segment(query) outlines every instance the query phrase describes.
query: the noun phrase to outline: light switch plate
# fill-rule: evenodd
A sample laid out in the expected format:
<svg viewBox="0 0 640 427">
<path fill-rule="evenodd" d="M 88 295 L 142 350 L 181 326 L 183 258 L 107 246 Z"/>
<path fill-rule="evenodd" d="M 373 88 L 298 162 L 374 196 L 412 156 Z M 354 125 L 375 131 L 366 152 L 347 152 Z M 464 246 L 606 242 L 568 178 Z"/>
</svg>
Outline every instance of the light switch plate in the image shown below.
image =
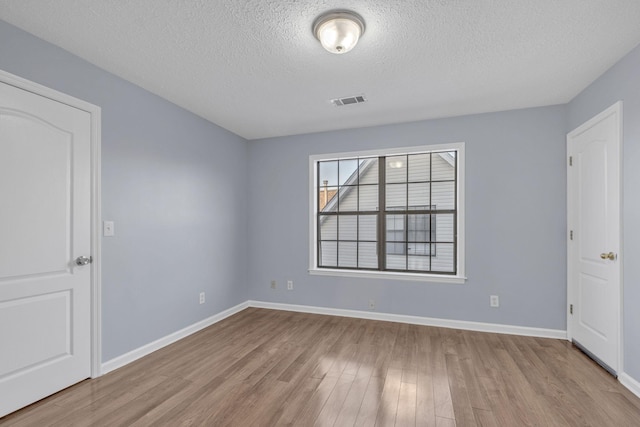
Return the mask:
<svg viewBox="0 0 640 427">
<path fill-rule="evenodd" d="M 104 221 L 103 224 L 103 234 L 105 237 L 109 237 L 114 236 L 115 232 L 114 227 L 114 222 L 112 221 Z"/>
</svg>

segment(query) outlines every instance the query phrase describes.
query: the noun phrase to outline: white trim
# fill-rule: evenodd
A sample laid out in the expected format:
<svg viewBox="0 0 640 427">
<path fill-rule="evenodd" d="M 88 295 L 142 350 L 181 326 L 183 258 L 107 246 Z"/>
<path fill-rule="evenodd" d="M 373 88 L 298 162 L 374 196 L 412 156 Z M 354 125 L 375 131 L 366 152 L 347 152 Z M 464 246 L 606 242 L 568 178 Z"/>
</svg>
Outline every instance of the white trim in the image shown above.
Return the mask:
<svg viewBox="0 0 640 427">
<path fill-rule="evenodd" d="M 438 275 L 431 274 L 409 273 L 382 271 L 361 271 L 323 268 L 322 269 L 308 270 L 310 275 L 327 276 L 352 277 L 372 279 L 398 280 L 409 281 L 464 284 L 467 277 L 458 276 Z"/>
<path fill-rule="evenodd" d="M 102 228 L 101 185 L 101 109 L 97 107 L 97 111 L 91 112 L 92 130 L 92 214 L 91 212 L 92 230 L 91 247 L 94 260 L 92 267 L 92 317 L 91 321 L 92 333 L 92 350 L 91 377 L 95 378 L 101 375 L 102 342 L 101 335 L 102 328 L 101 293 Z"/>
<path fill-rule="evenodd" d="M 308 274 L 331 276 L 371 278 L 376 279 L 389 279 L 408 280 L 426 282 L 453 283 L 461 284 L 466 281 L 465 270 L 465 148 L 465 142 L 394 148 L 352 152 L 319 154 L 309 156 L 309 263 Z M 317 172 L 316 166 L 318 161 L 330 160 L 353 157 L 371 157 L 383 155 L 409 154 L 422 153 L 428 151 L 444 151 L 447 150 L 458 150 L 458 199 L 457 247 L 458 251 L 457 258 L 457 275 L 453 276 L 430 274 L 408 273 L 401 273 L 382 271 L 374 271 L 331 269 L 317 268 L 317 247 L 316 242 L 317 236 L 316 221 L 317 201 L 315 195 Z"/>
<path fill-rule="evenodd" d="M 402 323 L 474 331 L 537 337 L 557 339 L 566 339 L 566 331 L 561 330 L 537 328 L 478 322 L 443 319 L 385 313 L 330 308 L 257 301 L 250 300 L 247 304 L 251 307 L 298 312 L 346 317 Z"/>
<path fill-rule="evenodd" d="M 618 101 L 615 105 L 618 109 L 619 124 L 618 133 L 618 137 L 619 165 L 618 170 L 619 174 L 618 178 L 619 182 L 619 247 L 618 256 L 620 289 L 619 306 L 620 311 L 619 315 L 618 336 L 618 372 L 624 373 L 624 267 L 624 257 L 623 253 L 624 249 L 624 202 L 623 204 L 624 196 L 624 169 L 624 116 L 623 101 Z"/>
<path fill-rule="evenodd" d="M 311 155 L 310 160 L 316 162 L 322 160 L 336 160 L 351 157 L 374 157 L 386 155 L 393 155 L 416 154 L 422 153 L 426 151 L 442 151 L 464 149 L 464 142 L 457 142 L 455 143 L 450 143 L 423 145 L 417 146 L 401 147 L 387 148 L 368 150 L 320 154 Z"/>
<path fill-rule="evenodd" d="M 94 378 L 100 375 L 101 346 L 101 236 L 100 230 L 101 214 L 101 108 L 95 105 L 4 71 L 0 69 L 0 81 L 13 86 L 73 107 L 86 112 L 90 115 L 91 125 L 91 139 L 90 143 L 91 155 L 91 254 L 93 261 L 91 269 L 91 377 Z"/>
<path fill-rule="evenodd" d="M 221 312 L 201 321 L 195 323 L 182 329 L 129 352 L 108 361 L 102 364 L 101 369 L 102 374 L 108 373 L 156 351 L 218 322 L 239 312 L 249 307 L 248 300 L 242 303 Z"/>
<path fill-rule="evenodd" d="M 640 398 L 640 382 L 636 380 L 623 371 L 618 377 L 619 382 L 633 393 Z"/>
<path fill-rule="evenodd" d="M 567 134 L 566 141 L 567 157 L 573 156 L 572 148 L 570 144 L 573 138 L 589 129 L 595 124 L 612 115 L 617 115 L 618 119 L 617 137 L 618 151 L 618 172 L 619 192 L 618 196 L 619 222 L 619 242 L 617 263 L 619 282 L 619 314 L 617 329 L 618 340 L 617 359 L 618 365 L 615 372 L 624 372 L 624 362 L 623 355 L 624 351 L 623 338 L 624 319 L 623 312 L 624 308 L 623 253 L 623 208 L 623 193 L 622 189 L 623 183 L 623 101 L 618 101 Z M 570 243 L 569 236 L 567 236 L 567 305 L 566 309 L 567 323 L 567 340 L 572 341 L 573 336 L 572 325 L 572 316 L 568 306 L 574 302 L 575 285 L 572 279 L 574 275 L 572 259 L 574 249 Z M 575 209 L 575 203 L 570 186 L 572 182 L 571 173 L 571 167 L 567 161 L 567 230 L 572 229 L 572 221 Z"/>
</svg>

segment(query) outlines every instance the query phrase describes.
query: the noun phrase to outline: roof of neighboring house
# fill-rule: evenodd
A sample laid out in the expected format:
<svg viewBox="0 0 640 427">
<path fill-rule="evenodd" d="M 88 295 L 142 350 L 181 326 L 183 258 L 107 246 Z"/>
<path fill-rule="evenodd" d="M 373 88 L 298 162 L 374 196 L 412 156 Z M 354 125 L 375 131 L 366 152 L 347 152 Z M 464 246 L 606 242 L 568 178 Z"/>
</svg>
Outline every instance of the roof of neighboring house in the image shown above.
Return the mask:
<svg viewBox="0 0 640 427">
<path fill-rule="evenodd" d="M 335 189 L 329 189 L 325 186 L 323 186 L 319 196 L 318 205 L 319 203 L 319 210 L 323 210 L 326 205 L 334 196 L 337 192 L 337 190 Z"/>
<path fill-rule="evenodd" d="M 364 160 L 359 166 L 351 175 L 340 188 L 340 192 L 338 197 L 333 196 L 327 204 L 327 209 L 324 211 L 331 211 L 338 210 L 334 208 L 338 201 L 338 200 L 343 198 L 352 191 L 357 181 L 359 175 L 363 175 L 374 164 L 376 159 L 371 158 L 369 159 L 362 159 Z"/>
</svg>

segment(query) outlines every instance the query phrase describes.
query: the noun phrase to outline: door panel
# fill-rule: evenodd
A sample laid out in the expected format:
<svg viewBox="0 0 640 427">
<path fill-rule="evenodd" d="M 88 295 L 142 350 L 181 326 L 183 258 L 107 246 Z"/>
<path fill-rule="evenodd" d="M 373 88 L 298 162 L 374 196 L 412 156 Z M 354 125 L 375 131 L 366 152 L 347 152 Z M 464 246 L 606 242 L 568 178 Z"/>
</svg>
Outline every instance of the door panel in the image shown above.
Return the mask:
<svg viewBox="0 0 640 427">
<path fill-rule="evenodd" d="M 0 113 L 0 128 L 2 132 L 2 156 L 0 160 L 0 191 L 12 218 L 8 221 L 0 221 L 0 234 L 12 244 L 0 245 L 0 277 L 16 277 L 33 274 L 68 271 L 71 253 L 70 240 L 66 237 L 71 236 L 71 189 L 70 180 L 72 172 L 71 152 L 72 134 L 64 132 L 34 117 L 6 110 Z"/>
<path fill-rule="evenodd" d="M 581 273 L 579 286 L 580 294 L 578 300 L 578 306 L 582 309 L 578 310 L 580 326 L 589 330 L 589 333 L 597 335 L 599 339 L 606 340 L 607 336 L 607 322 L 606 313 L 599 308 L 600 301 L 606 300 L 607 286 L 607 281 L 600 278 Z"/>
<path fill-rule="evenodd" d="M 621 293 L 619 250 L 620 252 L 620 116 L 620 106 L 617 104 L 567 135 L 568 151 L 573 160 L 568 172 L 568 211 L 569 227 L 573 232 L 573 240 L 568 243 L 569 302 L 573 307 L 573 313 L 568 320 L 571 338 L 614 374 L 619 368 L 620 297 Z M 612 252 L 614 260 L 605 257 Z"/>
<path fill-rule="evenodd" d="M 0 383 L 0 417 L 90 376 L 90 282 L 91 265 L 77 266 L 74 261 L 77 256 L 90 256 L 90 137 L 91 123 L 89 113 L 5 83 L 0 83 L 0 201 L 0 306 Z"/>
<path fill-rule="evenodd" d="M 48 363 L 56 358 L 71 356 L 71 328 L 69 315 L 71 295 L 68 290 L 49 294 L 27 297 L 0 303 L 0 323 L 9 324 L 15 322 L 22 327 L 9 329 L 4 339 L 9 343 L 14 343 L 13 351 L 7 352 L 5 361 L 0 368 L 0 376 L 7 376 L 38 365 L 44 363 Z M 47 318 L 46 328 L 39 322 L 34 320 L 40 317 Z M 29 340 L 23 339 L 23 335 L 30 336 Z"/>
</svg>

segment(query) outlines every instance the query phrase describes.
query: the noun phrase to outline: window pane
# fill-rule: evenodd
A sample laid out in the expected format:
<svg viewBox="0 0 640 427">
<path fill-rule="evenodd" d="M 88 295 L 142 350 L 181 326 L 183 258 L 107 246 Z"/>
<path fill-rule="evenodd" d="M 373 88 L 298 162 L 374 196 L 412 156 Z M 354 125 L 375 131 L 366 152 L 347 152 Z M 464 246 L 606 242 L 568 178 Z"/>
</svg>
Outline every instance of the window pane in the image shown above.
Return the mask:
<svg viewBox="0 0 640 427">
<path fill-rule="evenodd" d="M 318 184 L 320 187 L 329 186 L 334 187 L 338 185 L 338 161 L 326 161 L 324 162 L 319 162 L 319 180 Z"/>
<path fill-rule="evenodd" d="M 387 241 L 404 241 L 405 225 L 405 215 L 401 214 L 395 215 L 391 214 L 386 216 L 386 221 Z"/>
<path fill-rule="evenodd" d="M 430 244 L 428 243 L 413 243 L 409 242 L 408 244 L 407 251 L 408 255 L 412 255 L 429 256 L 430 254 Z"/>
<path fill-rule="evenodd" d="M 339 211 L 343 212 L 350 211 L 357 211 L 358 191 L 358 186 L 347 186 L 345 187 L 340 187 L 340 197 L 339 201 L 338 206 Z"/>
<path fill-rule="evenodd" d="M 320 227 L 318 239 L 321 240 L 337 240 L 337 215 L 321 215 L 319 219 L 320 223 Z"/>
<path fill-rule="evenodd" d="M 357 185 L 358 181 L 357 177 L 358 173 L 357 171 L 358 161 L 355 159 L 349 159 L 347 160 L 339 160 L 339 181 L 340 185 L 348 184 L 351 185 Z"/>
<path fill-rule="evenodd" d="M 338 206 L 336 197 L 338 189 L 337 187 L 327 187 L 323 186 L 319 188 L 318 195 L 318 210 L 321 212 L 336 212 Z"/>
<path fill-rule="evenodd" d="M 375 243 L 364 242 L 359 243 L 358 258 L 358 266 L 361 268 L 378 268 L 377 244 Z"/>
<path fill-rule="evenodd" d="M 407 222 L 408 220 L 408 229 L 407 240 L 410 242 L 430 242 L 431 226 L 431 221 L 430 219 L 431 215 L 425 214 L 421 214 L 419 215 L 408 215 Z"/>
<path fill-rule="evenodd" d="M 338 267 L 357 267 L 357 242 L 338 242 Z"/>
<path fill-rule="evenodd" d="M 406 254 L 406 249 L 405 236 L 406 238 L 405 224 L 406 216 L 402 213 L 397 215 L 386 215 L 386 253 L 393 255 L 402 255 Z"/>
<path fill-rule="evenodd" d="M 428 242 L 429 240 L 428 238 L 429 234 L 423 230 L 415 230 L 410 228 L 408 231 L 407 236 L 407 241 L 412 242 Z"/>
<path fill-rule="evenodd" d="M 377 217 L 374 215 L 359 215 L 359 241 L 377 241 Z"/>
<path fill-rule="evenodd" d="M 416 256 L 408 255 L 408 270 L 426 271 L 430 271 L 430 257 L 426 256 Z"/>
<path fill-rule="evenodd" d="M 386 186 L 386 210 L 401 209 L 406 209 L 407 185 L 405 184 L 390 184 Z"/>
<path fill-rule="evenodd" d="M 452 154 L 447 152 L 441 153 L 432 153 L 432 180 L 455 180 L 455 158 Z"/>
<path fill-rule="evenodd" d="M 432 185 L 432 200 L 431 202 L 437 210 L 446 210 L 455 208 L 455 182 L 433 182 Z"/>
<path fill-rule="evenodd" d="M 327 267 L 337 267 L 337 242 L 324 242 L 320 242 L 320 258 L 319 262 L 320 266 Z"/>
<path fill-rule="evenodd" d="M 430 183 L 410 183 L 408 186 L 409 195 L 408 193 L 409 209 L 428 209 L 430 204 Z"/>
<path fill-rule="evenodd" d="M 378 211 L 378 185 L 360 185 L 359 188 L 359 211 Z"/>
<path fill-rule="evenodd" d="M 401 255 L 395 254 L 395 248 L 390 248 L 388 243 L 387 245 L 386 264 L 387 269 L 400 270 L 406 270 L 406 261 L 407 263 L 406 255 Z"/>
<path fill-rule="evenodd" d="M 437 243 L 432 246 L 435 252 L 435 256 L 431 257 L 432 261 L 432 271 L 449 272 L 454 272 L 454 245 L 447 243 Z"/>
<path fill-rule="evenodd" d="M 396 183 L 407 182 L 407 155 L 403 156 L 392 156 L 386 158 L 386 183 Z"/>
<path fill-rule="evenodd" d="M 341 215 L 338 220 L 339 240 L 357 240 L 357 216 L 353 215 Z"/>
<path fill-rule="evenodd" d="M 424 181 L 430 181 L 430 154 L 418 154 L 416 155 L 408 155 L 409 173 L 409 182 Z"/>
<path fill-rule="evenodd" d="M 434 219 L 432 219 L 433 229 L 432 241 L 441 242 L 454 242 L 454 214 L 440 214 L 438 215 L 434 215 Z"/>
<path fill-rule="evenodd" d="M 378 158 L 370 158 L 366 159 L 360 159 L 359 184 L 377 184 L 379 179 Z"/>
<path fill-rule="evenodd" d="M 390 242 L 404 242 L 405 233 L 403 229 L 398 231 L 388 231 L 387 234 L 387 241 Z M 402 251 L 401 253 L 404 253 L 404 245 Z"/>
</svg>

